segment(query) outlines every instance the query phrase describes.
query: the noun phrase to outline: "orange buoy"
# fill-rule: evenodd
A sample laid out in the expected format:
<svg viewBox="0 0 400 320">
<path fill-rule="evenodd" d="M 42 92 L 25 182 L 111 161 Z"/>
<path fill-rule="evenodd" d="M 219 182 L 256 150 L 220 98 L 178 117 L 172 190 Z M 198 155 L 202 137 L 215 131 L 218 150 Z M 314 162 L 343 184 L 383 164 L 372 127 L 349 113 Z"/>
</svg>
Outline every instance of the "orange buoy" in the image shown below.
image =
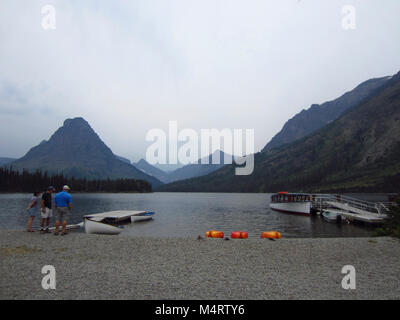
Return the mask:
<svg viewBox="0 0 400 320">
<path fill-rule="evenodd" d="M 248 238 L 248 234 L 247 232 L 239 231 L 235 231 L 231 233 L 231 238 L 234 239 L 246 239 Z"/>
<path fill-rule="evenodd" d="M 266 232 L 262 232 L 261 234 L 261 238 L 275 239 L 279 239 L 283 237 L 282 236 L 280 232 L 274 231 L 270 231 Z"/>
<path fill-rule="evenodd" d="M 224 238 L 224 233 L 222 231 L 218 231 L 212 230 L 207 232 L 205 233 L 207 234 L 205 234 L 207 238 Z"/>
</svg>

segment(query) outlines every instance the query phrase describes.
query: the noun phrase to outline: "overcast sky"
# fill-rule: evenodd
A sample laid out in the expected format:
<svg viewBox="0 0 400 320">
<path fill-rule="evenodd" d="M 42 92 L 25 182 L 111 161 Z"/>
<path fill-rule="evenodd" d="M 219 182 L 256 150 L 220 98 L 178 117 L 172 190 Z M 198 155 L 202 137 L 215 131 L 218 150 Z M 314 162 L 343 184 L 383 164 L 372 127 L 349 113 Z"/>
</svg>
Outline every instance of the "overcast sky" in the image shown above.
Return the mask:
<svg viewBox="0 0 400 320">
<path fill-rule="evenodd" d="M 0 0 L 0 156 L 21 157 L 33 146 L 46 139 L 68 118 L 83 116 L 103 140 L 115 153 L 135 161 L 144 156 L 149 142 L 145 142 L 145 134 L 152 128 L 167 129 L 169 120 L 176 120 L 180 129 L 238 128 L 255 130 L 255 150 L 260 150 L 281 128 L 288 119 L 314 103 L 321 103 L 336 98 L 369 78 L 392 75 L 400 70 L 400 0 L 323 1 L 319 0 L 186 0 L 68 1 Z M 43 30 L 41 8 L 47 4 L 53 5 L 56 10 L 56 30 Z M 356 29 L 342 28 L 343 5 L 352 5 L 356 10 Z"/>
</svg>

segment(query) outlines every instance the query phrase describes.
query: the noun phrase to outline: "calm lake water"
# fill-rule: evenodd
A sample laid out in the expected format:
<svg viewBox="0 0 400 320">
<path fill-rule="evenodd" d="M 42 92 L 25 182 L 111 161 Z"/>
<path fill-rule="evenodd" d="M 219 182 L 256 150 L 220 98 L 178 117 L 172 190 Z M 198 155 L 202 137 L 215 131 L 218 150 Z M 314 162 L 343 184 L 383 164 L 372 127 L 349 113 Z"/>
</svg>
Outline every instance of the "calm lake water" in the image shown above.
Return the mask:
<svg viewBox="0 0 400 320">
<path fill-rule="evenodd" d="M 125 226 L 121 235 L 152 236 L 163 237 L 194 237 L 207 231 L 213 229 L 224 231 L 227 237 L 231 232 L 240 230 L 249 232 L 249 237 L 257 239 L 262 231 L 275 230 L 280 231 L 284 237 L 359 237 L 371 235 L 373 229 L 364 226 L 343 224 L 339 225 L 328 223 L 318 216 L 314 217 L 307 217 L 283 214 L 269 210 L 270 194 L 202 193 L 161 193 L 139 194 L 73 194 L 73 210 L 68 223 L 78 223 L 82 221 L 82 216 L 91 213 L 96 213 L 115 210 L 144 210 L 156 212 L 155 218 L 150 221 L 133 223 Z M 0 194 L 0 229 L 25 229 L 28 216 L 25 210 L 30 200 L 31 194 Z M 368 200 L 374 200 L 375 196 L 366 195 L 358 197 Z M 40 220 L 38 216 L 34 222 L 34 226 L 38 226 Z"/>
</svg>

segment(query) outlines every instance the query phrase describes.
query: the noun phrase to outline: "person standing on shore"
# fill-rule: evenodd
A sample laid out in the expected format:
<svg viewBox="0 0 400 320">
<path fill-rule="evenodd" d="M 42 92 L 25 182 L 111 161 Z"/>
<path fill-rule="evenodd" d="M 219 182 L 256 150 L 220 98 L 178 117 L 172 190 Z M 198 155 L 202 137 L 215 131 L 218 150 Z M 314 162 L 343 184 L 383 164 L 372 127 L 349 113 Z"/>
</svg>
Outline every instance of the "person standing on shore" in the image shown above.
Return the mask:
<svg viewBox="0 0 400 320">
<path fill-rule="evenodd" d="M 50 186 L 45 193 L 43 193 L 41 201 L 41 209 L 42 207 L 41 214 L 41 227 L 40 232 L 43 233 L 48 233 L 49 231 L 50 218 L 52 217 L 52 195 L 51 195 L 54 190 L 55 189 L 51 186 Z M 46 228 L 44 231 L 44 226 L 46 223 Z"/>
<path fill-rule="evenodd" d="M 35 191 L 32 196 L 31 201 L 29 205 L 26 209 L 28 211 L 29 215 L 27 230 L 29 232 L 34 232 L 34 230 L 32 228 L 33 221 L 36 215 L 39 211 L 40 207 L 40 201 L 39 199 L 40 193 Z"/>
<path fill-rule="evenodd" d="M 62 231 L 61 235 L 65 235 L 66 233 L 67 217 L 70 212 L 72 209 L 72 199 L 70 193 L 69 195 L 70 189 L 66 184 L 63 188 L 63 191 L 59 192 L 55 197 L 55 206 L 57 214 L 56 218 L 55 229 L 55 235 L 59 235 L 59 231 L 60 221 L 62 224 Z"/>
</svg>

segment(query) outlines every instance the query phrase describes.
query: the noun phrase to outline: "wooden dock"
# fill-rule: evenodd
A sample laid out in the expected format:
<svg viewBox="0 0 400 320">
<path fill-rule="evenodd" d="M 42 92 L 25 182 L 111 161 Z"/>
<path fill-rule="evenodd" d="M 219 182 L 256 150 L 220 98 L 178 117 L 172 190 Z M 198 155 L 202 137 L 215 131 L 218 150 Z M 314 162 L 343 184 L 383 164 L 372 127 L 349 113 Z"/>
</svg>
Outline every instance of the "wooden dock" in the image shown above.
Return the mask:
<svg viewBox="0 0 400 320">
<path fill-rule="evenodd" d="M 120 210 L 116 211 L 112 211 L 94 214 L 86 215 L 83 218 L 89 219 L 95 221 L 102 221 L 107 220 L 115 222 L 119 222 L 127 220 L 130 220 L 132 216 L 135 216 L 140 215 L 146 213 L 146 211 L 141 211 L 123 210 Z"/>
<path fill-rule="evenodd" d="M 348 219 L 350 221 L 359 221 L 372 224 L 379 224 L 383 223 L 384 217 L 379 216 L 370 214 L 360 214 L 331 209 L 328 210 L 331 212 L 336 213 L 344 218 Z"/>
<path fill-rule="evenodd" d="M 326 210 L 336 213 L 350 221 L 358 221 L 373 224 L 381 224 L 385 220 L 389 204 L 385 203 L 377 203 L 361 200 L 347 196 L 324 194 L 312 194 L 312 200 L 313 208 L 319 211 Z"/>
</svg>

